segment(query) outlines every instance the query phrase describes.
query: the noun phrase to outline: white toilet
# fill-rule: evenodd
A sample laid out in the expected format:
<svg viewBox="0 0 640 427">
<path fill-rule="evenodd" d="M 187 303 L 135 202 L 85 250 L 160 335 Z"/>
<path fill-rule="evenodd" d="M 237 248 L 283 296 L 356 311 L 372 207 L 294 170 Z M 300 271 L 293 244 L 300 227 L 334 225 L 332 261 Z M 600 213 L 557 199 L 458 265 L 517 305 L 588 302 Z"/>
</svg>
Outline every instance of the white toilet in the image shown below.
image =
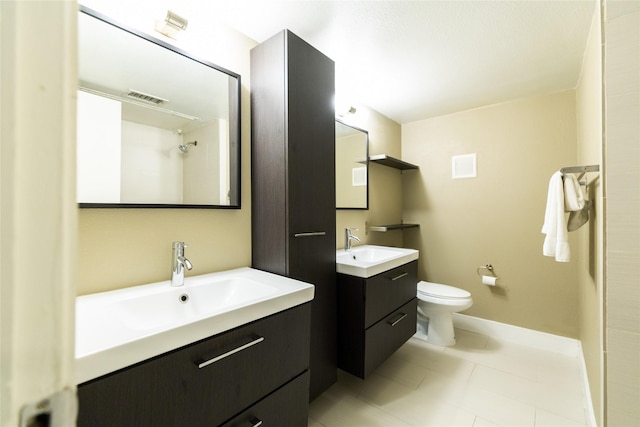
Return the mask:
<svg viewBox="0 0 640 427">
<path fill-rule="evenodd" d="M 417 286 L 418 310 L 418 322 L 417 327 L 418 333 L 426 335 L 426 341 L 433 344 L 443 346 L 452 346 L 456 344 L 452 318 L 452 313 L 462 311 L 472 306 L 473 301 L 470 293 L 462 289 L 442 284 L 420 281 Z"/>
</svg>

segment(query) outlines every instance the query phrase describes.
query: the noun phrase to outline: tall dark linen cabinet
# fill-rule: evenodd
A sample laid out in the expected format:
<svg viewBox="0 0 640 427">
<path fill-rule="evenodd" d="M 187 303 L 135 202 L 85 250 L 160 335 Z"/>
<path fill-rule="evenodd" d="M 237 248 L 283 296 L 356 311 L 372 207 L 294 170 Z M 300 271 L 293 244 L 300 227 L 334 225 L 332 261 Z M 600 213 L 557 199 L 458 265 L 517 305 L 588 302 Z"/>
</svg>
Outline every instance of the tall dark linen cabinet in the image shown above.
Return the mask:
<svg viewBox="0 0 640 427">
<path fill-rule="evenodd" d="M 251 50 L 252 172 L 252 267 L 315 284 L 315 296 L 311 307 L 310 400 L 314 399 L 337 380 L 337 301 L 335 256 L 336 246 L 335 183 L 335 161 L 334 62 L 290 31 L 285 30 Z"/>
</svg>

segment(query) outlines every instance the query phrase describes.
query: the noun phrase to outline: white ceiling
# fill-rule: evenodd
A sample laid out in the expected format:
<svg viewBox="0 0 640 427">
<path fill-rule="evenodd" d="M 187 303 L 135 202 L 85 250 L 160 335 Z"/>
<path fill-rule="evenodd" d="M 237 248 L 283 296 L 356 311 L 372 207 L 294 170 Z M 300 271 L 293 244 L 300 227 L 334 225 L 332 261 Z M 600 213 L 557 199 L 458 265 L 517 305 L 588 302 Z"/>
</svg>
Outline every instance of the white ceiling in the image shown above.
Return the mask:
<svg viewBox="0 0 640 427">
<path fill-rule="evenodd" d="M 161 3 L 191 20 L 205 21 L 211 25 L 225 23 L 260 43 L 283 29 L 289 29 L 324 53 L 336 62 L 336 94 L 351 104 L 365 104 L 398 122 L 403 123 L 523 97 L 575 88 L 578 81 L 588 34 L 596 4 L 595 0 L 434 1 L 309 0 L 154 0 L 156 7 Z"/>
<path fill-rule="evenodd" d="M 221 20 L 260 43 L 286 27 L 336 61 L 336 93 L 352 103 L 363 103 L 401 123 L 468 109 L 517 98 L 575 88 L 578 81 L 588 34 L 596 4 L 595 0 L 557 1 L 468 1 L 360 1 L 186 0 L 196 6 L 202 15 Z"/>
</svg>

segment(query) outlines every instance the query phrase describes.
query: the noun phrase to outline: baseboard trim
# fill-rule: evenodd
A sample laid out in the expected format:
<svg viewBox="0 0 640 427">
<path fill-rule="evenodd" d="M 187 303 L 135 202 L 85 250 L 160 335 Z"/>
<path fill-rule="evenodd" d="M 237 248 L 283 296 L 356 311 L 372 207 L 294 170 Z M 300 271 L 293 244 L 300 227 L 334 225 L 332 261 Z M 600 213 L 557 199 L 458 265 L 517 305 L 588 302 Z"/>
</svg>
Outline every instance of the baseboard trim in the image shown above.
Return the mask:
<svg viewBox="0 0 640 427">
<path fill-rule="evenodd" d="M 585 398 L 587 422 L 588 427 L 598 427 L 591 395 L 586 363 L 583 352 L 581 342 L 578 342 L 579 348 L 579 355 L 578 355 L 580 366 L 580 372 L 582 376 L 583 382 L 583 390 L 585 394 Z"/>
<path fill-rule="evenodd" d="M 506 341 L 537 348 L 558 353 L 572 357 L 577 357 L 581 354 L 579 341 L 575 339 L 560 336 L 498 322 L 457 313 L 453 313 L 453 322 L 455 327 L 473 332 L 495 337 Z"/>
</svg>

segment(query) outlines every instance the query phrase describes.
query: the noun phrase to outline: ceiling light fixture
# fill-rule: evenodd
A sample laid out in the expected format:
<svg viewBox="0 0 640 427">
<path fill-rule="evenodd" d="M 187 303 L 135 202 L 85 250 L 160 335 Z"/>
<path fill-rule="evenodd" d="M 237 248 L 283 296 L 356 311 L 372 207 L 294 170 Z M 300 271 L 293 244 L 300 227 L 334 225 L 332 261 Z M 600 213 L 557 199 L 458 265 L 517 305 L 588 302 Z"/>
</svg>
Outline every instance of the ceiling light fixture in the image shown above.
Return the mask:
<svg viewBox="0 0 640 427">
<path fill-rule="evenodd" d="M 170 10 L 168 10 L 165 18 L 156 22 L 155 30 L 173 39 L 177 39 L 181 33 L 181 32 L 186 30 L 188 24 L 188 20 L 178 15 Z"/>
<path fill-rule="evenodd" d="M 356 107 L 352 106 L 348 106 L 348 107 L 341 111 L 336 111 L 336 115 L 340 117 L 344 117 L 349 115 L 353 115 L 355 114 L 357 110 Z"/>
</svg>

